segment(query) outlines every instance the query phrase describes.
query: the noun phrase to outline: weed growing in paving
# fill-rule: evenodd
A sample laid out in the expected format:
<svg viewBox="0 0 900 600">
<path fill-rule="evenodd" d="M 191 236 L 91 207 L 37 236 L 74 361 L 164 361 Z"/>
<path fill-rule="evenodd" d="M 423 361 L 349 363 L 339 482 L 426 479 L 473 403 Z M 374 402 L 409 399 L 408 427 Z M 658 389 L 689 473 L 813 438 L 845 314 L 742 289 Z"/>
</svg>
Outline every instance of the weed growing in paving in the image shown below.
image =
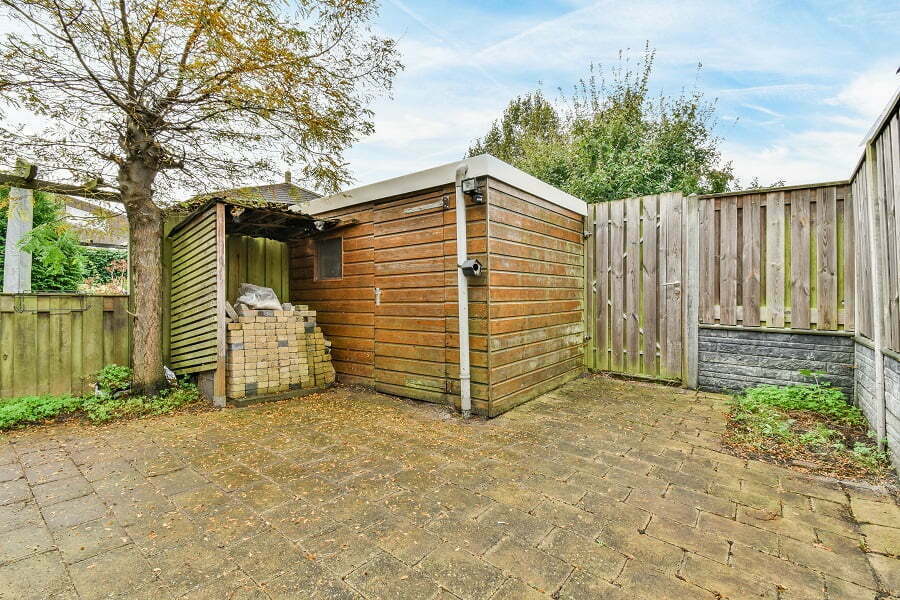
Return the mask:
<svg viewBox="0 0 900 600">
<path fill-rule="evenodd" d="M 842 477 L 882 478 L 891 471 L 886 453 L 879 450 L 869 435 L 865 418 L 859 408 L 849 404 L 841 391 L 823 382 L 811 385 L 770 386 L 766 385 L 748 389 L 733 398 L 724 442 L 740 453 L 763 457 L 805 468 L 819 473 Z"/>
<path fill-rule="evenodd" d="M 108 365 L 96 374 L 97 389 L 93 395 L 80 397 L 41 395 L 0 400 L 0 430 L 19 428 L 27 425 L 65 417 L 84 417 L 93 423 L 103 423 L 116 419 L 168 413 L 199 401 L 199 393 L 195 385 L 181 380 L 154 396 L 136 396 L 129 393 L 131 369 L 117 365 Z"/>
</svg>

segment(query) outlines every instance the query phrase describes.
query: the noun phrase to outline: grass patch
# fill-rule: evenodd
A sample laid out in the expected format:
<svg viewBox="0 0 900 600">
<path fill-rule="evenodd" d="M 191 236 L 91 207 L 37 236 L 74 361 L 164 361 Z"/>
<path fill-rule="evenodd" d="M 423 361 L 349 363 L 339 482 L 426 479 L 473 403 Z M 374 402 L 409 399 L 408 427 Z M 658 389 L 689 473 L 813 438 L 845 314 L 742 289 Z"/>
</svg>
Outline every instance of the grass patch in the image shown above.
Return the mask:
<svg viewBox="0 0 900 600">
<path fill-rule="evenodd" d="M 843 478 L 855 478 L 880 480 L 890 476 L 891 470 L 887 454 L 878 450 L 876 442 L 869 434 L 866 420 L 859 408 L 849 404 L 841 391 L 826 385 L 760 386 L 748 389 L 732 398 L 727 428 L 724 438 L 725 443 L 740 454 L 771 460 L 820 474 Z"/>
<path fill-rule="evenodd" d="M 131 395 L 128 390 L 131 376 L 130 368 L 110 364 L 97 374 L 98 389 L 93 395 L 81 397 L 41 395 L 0 400 L 0 430 L 14 429 L 54 420 L 77 419 L 82 418 L 96 424 L 108 422 L 112 420 L 170 413 L 183 407 L 198 403 L 200 396 L 195 385 L 181 380 L 153 396 Z"/>
</svg>

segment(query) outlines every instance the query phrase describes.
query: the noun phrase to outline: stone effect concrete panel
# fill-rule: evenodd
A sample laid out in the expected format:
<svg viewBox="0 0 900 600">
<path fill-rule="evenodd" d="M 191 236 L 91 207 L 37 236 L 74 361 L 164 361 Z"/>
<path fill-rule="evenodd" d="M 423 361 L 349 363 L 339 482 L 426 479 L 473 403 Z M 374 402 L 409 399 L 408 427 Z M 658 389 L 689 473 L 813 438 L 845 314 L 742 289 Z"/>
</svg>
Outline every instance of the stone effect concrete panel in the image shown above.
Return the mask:
<svg viewBox="0 0 900 600">
<path fill-rule="evenodd" d="M 795 383 L 809 383 L 813 379 L 800 375 L 799 370 L 806 369 L 827 373 L 832 384 L 842 389 L 849 399 L 853 397 L 854 381 L 854 341 L 848 336 L 768 332 L 748 330 L 713 329 L 701 328 L 699 332 L 699 365 L 698 382 L 701 389 L 716 391 L 737 391 L 760 384 L 785 385 Z"/>
<path fill-rule="evenodd" d="M 891 450 L 892 461 L 895 468 L 900 472 L 900 362 L 889 356 L 885 356 L 885 379 L 886 425 L 888 446 Z M 856 390 L 856 400 L 873 429 L 877 428 L 878 412 L 874 396 L 874 350 L 862 344 L 856 343 L 855 350 L 856 372 L 855 376 Z"/>
</svg>

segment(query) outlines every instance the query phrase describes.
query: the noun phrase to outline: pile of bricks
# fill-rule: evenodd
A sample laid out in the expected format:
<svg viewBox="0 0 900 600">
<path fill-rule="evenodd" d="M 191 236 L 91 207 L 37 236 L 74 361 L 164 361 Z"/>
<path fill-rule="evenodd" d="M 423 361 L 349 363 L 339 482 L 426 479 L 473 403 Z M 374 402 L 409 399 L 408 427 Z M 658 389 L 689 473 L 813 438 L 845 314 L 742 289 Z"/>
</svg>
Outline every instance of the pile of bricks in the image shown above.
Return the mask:
<svg viewBox="0 0 900 600">
<path fill-rule="evenodd" d="M 243 305 L 237 307 L 237 320 L 227 324 L 226 394 L 230 400 L 287 393 L 300 390 L 325 387 L 335 381 L 335 372 L 331 362 L 329 347 L 320 328 L 316 326 L 315 312 L 306 307 L 283 304 L 281 310 L 252 310 Z"/>
</svg>

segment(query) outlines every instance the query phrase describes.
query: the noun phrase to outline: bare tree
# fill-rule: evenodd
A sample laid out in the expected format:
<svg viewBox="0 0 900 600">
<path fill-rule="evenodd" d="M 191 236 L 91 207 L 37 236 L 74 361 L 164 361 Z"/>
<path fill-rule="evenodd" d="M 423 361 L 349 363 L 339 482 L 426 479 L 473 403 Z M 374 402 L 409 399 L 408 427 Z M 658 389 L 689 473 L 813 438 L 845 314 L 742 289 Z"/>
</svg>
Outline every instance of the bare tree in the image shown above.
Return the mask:
<svg viewBox="0 0 900 600">
<path fill-rule="evenodd" d="M 351 143 L 373 130 L 369 105 L 374 94 L 386 92 L 400 66 L 394 41 L 373 34 L 368 26 L 378 10 L 374 0 L 0 0 L 0 5 L 22 29 L 0 40 L 0 103 L 34 115 L 41 126 L 0 125 L 0 150 L 10 157 L 14 153 L 51 167 L 66 167 L 69 178 L 114 181 L 129 217 L 135 315 L 133 360 L 135 385 L 147 392 L 156 390 L 163 382 L 161 354 L 161 245 L 162 207 L 175 193 L 243 182 L 283 163 L 302 165 L 302 177 L 325 190 L 334 190 L 349 177 L 342 153 Z"/>
</svg>

